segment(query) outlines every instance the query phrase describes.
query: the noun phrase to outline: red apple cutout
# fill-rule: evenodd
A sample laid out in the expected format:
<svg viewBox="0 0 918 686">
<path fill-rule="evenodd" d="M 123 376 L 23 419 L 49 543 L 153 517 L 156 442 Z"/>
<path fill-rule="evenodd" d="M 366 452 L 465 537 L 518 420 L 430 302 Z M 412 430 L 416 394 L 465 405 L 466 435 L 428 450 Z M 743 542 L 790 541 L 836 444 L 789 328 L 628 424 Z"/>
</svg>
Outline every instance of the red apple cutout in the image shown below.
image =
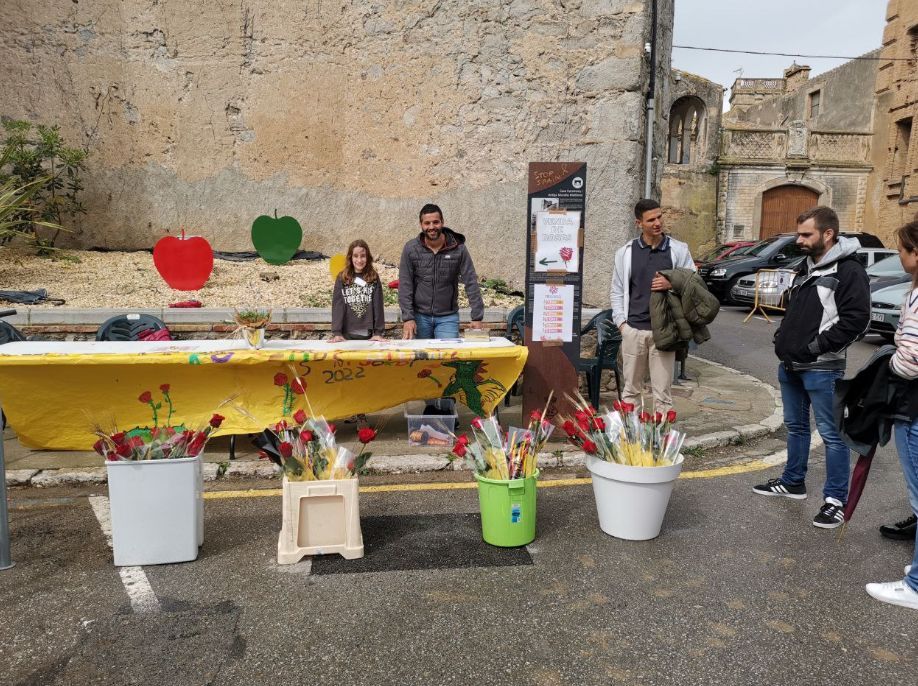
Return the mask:
<svg viewBox="0 0 918 686">
<path fill-rule="evenodd" d="M 184 291 L 194 291 L 202 288 L 211 275 L 213 267 L 213 251 L 208 241 L 202 237 L 196 236 L 186 237 L 183 229 L 181 238 L 174 236 L 165 236 L 156 243 L 153 252 L 154 264 L 162 277 L 171 288 Z"/>
</svg>

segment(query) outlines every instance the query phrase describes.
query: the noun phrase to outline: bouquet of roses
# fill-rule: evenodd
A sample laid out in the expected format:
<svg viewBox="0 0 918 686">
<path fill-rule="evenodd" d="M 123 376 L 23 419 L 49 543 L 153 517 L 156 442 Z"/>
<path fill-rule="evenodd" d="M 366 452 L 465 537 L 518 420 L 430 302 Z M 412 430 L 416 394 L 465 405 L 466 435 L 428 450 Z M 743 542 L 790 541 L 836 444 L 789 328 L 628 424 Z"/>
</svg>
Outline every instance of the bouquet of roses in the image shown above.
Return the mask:
<svg viewBox="0 0 918 686">
<path fill-rule="evenodd" d="M 300 409 L 293 414 L 293 425 L 283 420 L 271 428 L 266 429 L 253 440 L 262 459 L 269 459 L 282 468 L 287 478 L 294 481 L 340 479 L 353 478 L 365 472 L 367 462 L 373 454 L 366 450 L 368 444 L 376 438 L 378 432 L 369 426 L 361 427 L 358 431 L 358 439 L 362 445 L 356 456 L 347 448 L 336 444 L 335 434 L 336 428 L 322 417 L 309 417 L 304 410 Z"/>
<path fill-rule="evenodd" d="M 511 427 L 507 432 L 503 432 L 497 420 L 493 415 L 485 418 L 475 418 L 471 423 L 473 439 L 465 435 L 458 437 L 453 447 L 451 457 L 464 459 L 473 470 L 485 477 L 500 480 L 508 480 L 531 477 L 536 470 L 537 456 L 555 428 L 545 417 L 545 412 L 532 411 L 527 429 Z"/>
<path fill-rule="evenodd" d="M 172 426 L 134 429 L 126 432 L 106 432 L 97 427 L 94 433 L 99 437 L 92 448 L 109 461 L 131 461 L 195 457 L 201 453 L 213 430 L 220 427 L 225 417 L 218 414 L 213 414 L 207 425 L 201 429 L 195 430 Z"/>
<path fill-rule="evenodd" d="M 561 426 L 569 441 L 587 453 L 604 460 L 634 466 L 661 466 L 674 464 L 678 459 L 686 435 L 673 428 L 677 413 L 671 409 L 666 415 L 659 413 L 652 415 L 643 411 L 638 412 L 633 404 L 613 401 L 613 410 L 599 413 L 578 394 L 577 400 L 567 397 L 576 409 L 573 417 L 559 416 Z"/>
</svg>

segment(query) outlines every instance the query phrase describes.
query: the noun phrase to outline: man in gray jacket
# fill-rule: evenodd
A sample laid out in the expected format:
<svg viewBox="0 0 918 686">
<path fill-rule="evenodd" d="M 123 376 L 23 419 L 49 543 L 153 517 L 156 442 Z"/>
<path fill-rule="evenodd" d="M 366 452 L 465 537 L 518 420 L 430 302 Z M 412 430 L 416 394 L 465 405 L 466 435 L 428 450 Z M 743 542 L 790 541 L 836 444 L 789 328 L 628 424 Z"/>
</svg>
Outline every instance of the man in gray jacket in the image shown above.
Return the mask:
<svg viewBox="0 0 918 686">
<path fill-rule="evenodd" d="M 641 233 L 639 237 L 627 243 L 616 252 L 611 291 L 611 303 L 614 323 L 622 333 L 623 381 L 622 400 L 639 406 L 646 374 L 650 373 L 654 411 L 666 414 L 672 407 L 671 391 L 675 360 L 675 351 L 659 351 L 654 344 L 650 315 L 650 297 L 652 292 L 669 290 L 672 284 L 658 272 L 675 268 L 696 269 L 687 245 L 663 233 L 662 211 L 658 202 L 644 198 L 638 202 L 634 209 L 636 227 Z M 645 410 L 651 411 L 648 401 L 644 406 Z"/>
<path fill-rule="evenodd" d="M 403 339 L 459 338 L 458 283 L 461 278 L 471 306 L 471 328 L 481 328 L 484 314 L 484 306 L 474 266 L 463 235 L 444 226 L 442 211 L 437 205 L 427 204 L 419 211 L 420 234 L 407 242 L 402 252 L 399 270 L 399 302 L 403 323 Z"/>
</svg>

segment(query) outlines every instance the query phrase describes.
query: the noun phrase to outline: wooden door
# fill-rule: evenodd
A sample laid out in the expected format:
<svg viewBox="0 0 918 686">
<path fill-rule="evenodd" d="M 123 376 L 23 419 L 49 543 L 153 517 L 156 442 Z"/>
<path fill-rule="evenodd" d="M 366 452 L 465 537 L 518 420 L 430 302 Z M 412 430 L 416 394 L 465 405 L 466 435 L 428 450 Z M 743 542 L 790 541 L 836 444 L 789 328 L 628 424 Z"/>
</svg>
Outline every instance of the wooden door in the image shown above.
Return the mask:
<svg viewBox="0 0 918 686">
<path fill-rule="evenodd" d="M 759 238 L 764 239 L 776 234 L 796 231 L 796 218 L 800 213 L 818 205 L 819 194 L 811 189 L 797 185 L 783 185 L 764 191 L 762 199 L 762 209 Z"/>
</svg>

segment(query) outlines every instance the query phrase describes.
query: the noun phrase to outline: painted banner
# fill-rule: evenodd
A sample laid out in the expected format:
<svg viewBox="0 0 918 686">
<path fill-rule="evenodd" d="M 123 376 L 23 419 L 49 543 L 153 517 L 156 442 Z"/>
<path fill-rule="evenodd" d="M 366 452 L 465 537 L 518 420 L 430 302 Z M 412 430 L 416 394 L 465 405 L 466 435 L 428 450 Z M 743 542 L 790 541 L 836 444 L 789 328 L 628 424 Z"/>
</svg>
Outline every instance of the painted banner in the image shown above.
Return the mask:
<svg viewBox="0 0 918 686">
<path fill-rule="evenodd" d="M 432 340 L 328 343 L 317 341 L 268 341 L 261 350 L 247 349 L 242 341 L 76 342 L 18 342 L 0 346 L 0 404 L 20 440 L 30 447 L 61 450 L 89 450 L 96 438 L 92 430 L 97 426 L 108 431 L 159 426 L 201 427 L 215 411 L 227 418 L 214 435 L 256 433 L 301 409 L 331 419 L 383 410 L 411 400 L 452 397 L 480 416 L 489 414 L 517 379 L 525 363 L 528 350 L 501 338 L 486 342 L 448 343 Z"/>
</svg>

